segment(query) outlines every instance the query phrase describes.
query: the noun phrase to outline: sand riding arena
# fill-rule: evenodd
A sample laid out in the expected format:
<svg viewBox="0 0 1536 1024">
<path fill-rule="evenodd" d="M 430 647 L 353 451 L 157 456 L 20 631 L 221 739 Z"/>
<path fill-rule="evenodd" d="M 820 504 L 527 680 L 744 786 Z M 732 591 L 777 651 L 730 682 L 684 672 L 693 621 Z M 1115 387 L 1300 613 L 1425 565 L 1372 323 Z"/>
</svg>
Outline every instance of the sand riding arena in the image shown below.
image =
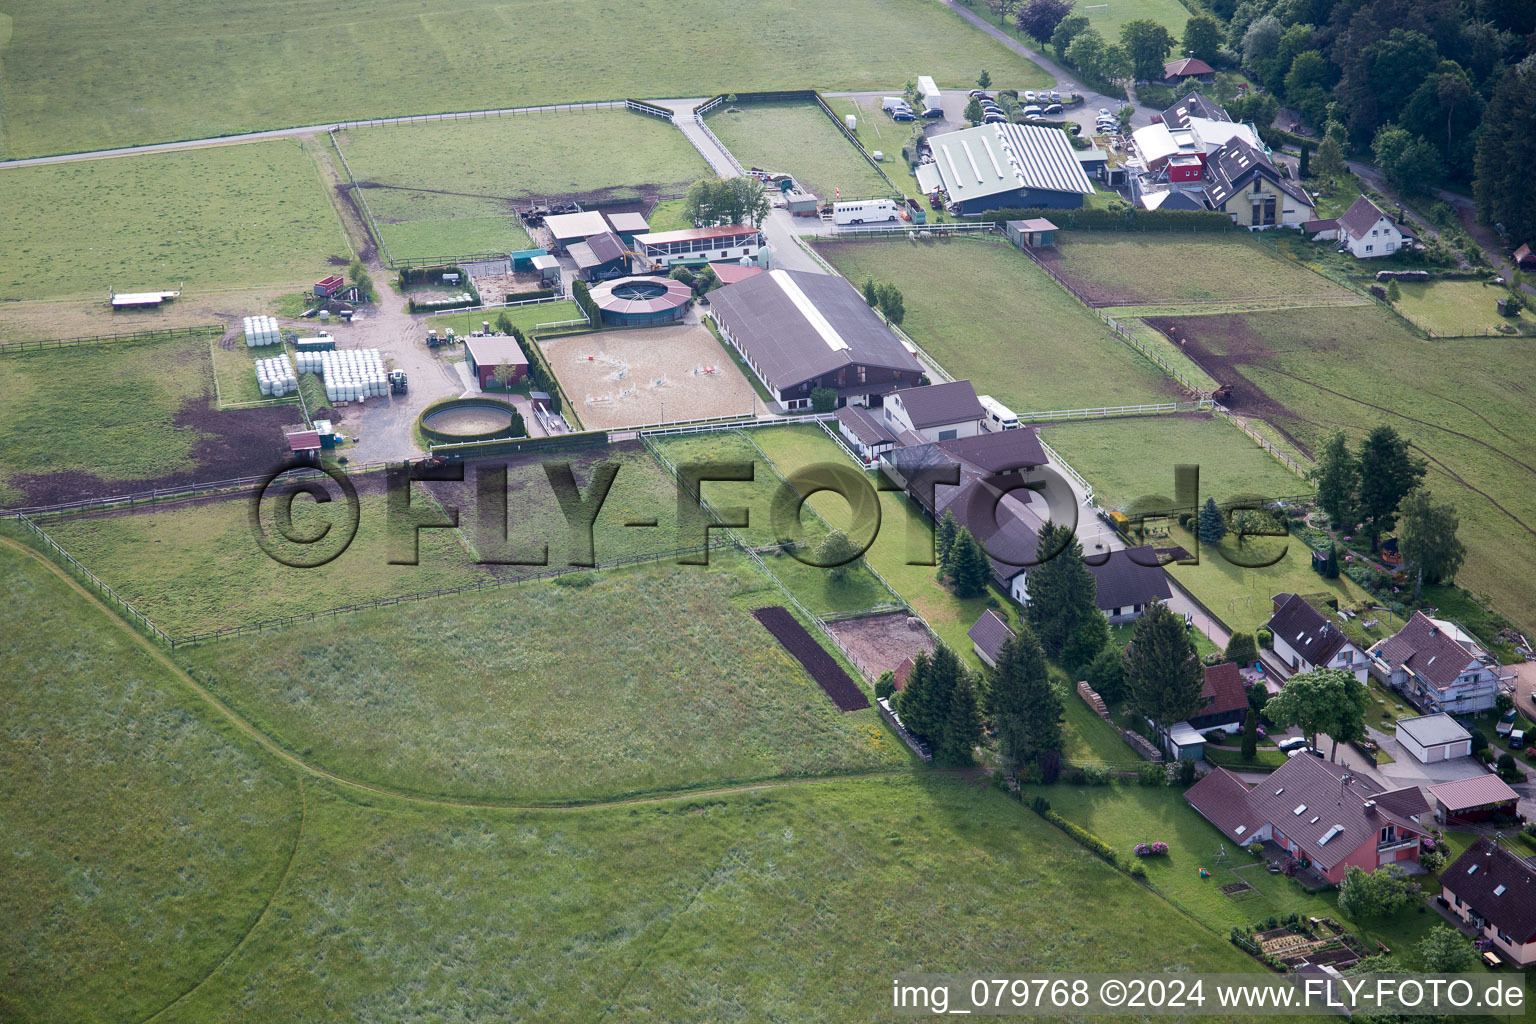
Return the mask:
<svg viewBox="0 0 1536 1024">
<path fill-rule="evenodd" d="M 606 429 L 720 416 L 752 414 L 755 400 L 753 389 L 720 343 L 701 325 L 678 325 L 552 338 L 539 343 L 582 424 L 589 429 Z"/>
</svg>

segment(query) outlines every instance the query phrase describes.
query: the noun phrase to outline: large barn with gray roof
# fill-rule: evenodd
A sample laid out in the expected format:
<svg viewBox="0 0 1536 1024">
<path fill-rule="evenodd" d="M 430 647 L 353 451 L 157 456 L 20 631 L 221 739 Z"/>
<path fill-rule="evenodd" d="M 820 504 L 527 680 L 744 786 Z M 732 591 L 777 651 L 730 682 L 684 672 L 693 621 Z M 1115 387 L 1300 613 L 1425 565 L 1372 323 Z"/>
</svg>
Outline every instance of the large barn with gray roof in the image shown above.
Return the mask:
<svg viewBox="0 0 1536 1024">
<path fill-rule="evenodd" d="M 970 216 L 1003 207 L 1077 209 L 1084 205 L 1084 197 L 1096 191 L 1064 132 L 1036 125 L 988 124 L 930 138 L 936 168 L 952 212 Z"/>
<path fill-rule="evenodd" d="M 713 316 L 723 338 L 737 349 L 774 398 L 787 410 L 809 410 L 812 390 L 825 387 L 838 393 L 838 405 L 879 405 L 887 393 L 917 384 L 923 371 L 917 359 L 848 281 L 838 276 L 774 269 L 715 291 L 709 295 Z"/>
</svg>

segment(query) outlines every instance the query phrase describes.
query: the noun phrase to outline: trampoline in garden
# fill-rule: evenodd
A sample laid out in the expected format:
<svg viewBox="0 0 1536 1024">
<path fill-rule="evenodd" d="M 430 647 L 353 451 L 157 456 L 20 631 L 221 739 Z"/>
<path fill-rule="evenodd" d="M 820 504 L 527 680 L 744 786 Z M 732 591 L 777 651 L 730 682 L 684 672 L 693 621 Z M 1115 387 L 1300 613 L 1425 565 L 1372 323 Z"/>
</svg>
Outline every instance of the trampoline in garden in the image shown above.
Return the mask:
<svg viewBox="0 0 1536 1024">
<path fill-rule="evenodd" d="M 658 277 L 633 277 L 612 280 L 593 286 L 590 290 L 591 297 L 599 308 L 603 322 L 610 325 L 631 326 L 676 322 L 682 319 L 692 298 L 692 289 L 678 280 Z"/>
</svg>

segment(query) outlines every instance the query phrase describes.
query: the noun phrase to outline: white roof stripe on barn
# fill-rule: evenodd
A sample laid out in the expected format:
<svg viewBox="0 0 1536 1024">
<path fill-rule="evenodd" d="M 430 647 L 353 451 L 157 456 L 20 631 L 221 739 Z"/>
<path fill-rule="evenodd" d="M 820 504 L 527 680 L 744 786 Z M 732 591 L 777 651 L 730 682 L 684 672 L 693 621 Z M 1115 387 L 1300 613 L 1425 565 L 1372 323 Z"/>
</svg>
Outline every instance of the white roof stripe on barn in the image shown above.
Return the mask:
<svg viewBox="0 0 1536 1024">
<path fill-rule="evenodd" d="M 787 272 L 782 269 L 774 269 L 769 272 L 780 288 L 821 337 L 828 347 L 834 351 L 843 351 L 848 349 L 849 345 Z"/>
</svg>

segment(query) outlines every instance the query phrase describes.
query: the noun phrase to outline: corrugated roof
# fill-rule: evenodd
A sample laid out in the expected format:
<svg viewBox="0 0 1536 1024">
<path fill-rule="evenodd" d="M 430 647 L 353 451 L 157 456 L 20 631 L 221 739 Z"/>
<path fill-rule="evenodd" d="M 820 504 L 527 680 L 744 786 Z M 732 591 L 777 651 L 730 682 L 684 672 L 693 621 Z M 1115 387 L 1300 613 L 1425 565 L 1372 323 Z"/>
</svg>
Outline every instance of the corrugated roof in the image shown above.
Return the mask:
<svg viewBox="0 0 1536 1024">
<path fill-rule="evenodd" d="M 1452 812 L 1519 800 L 1519 793 L 1493 773 L 1441 783 L 1429 787 L 1430 794 Z"/>
<path fill-rule="evenodd" d="M 896 369 L 920 375 L 921 365 L 867 303 L 861 293 L 843 277 L 777 269 L 713 291 L 710 296 L 713 312 L 774 388 L 785 389 L 847 366 L 862 365 Z"/>
<path fill-rule="evenodd" d="M 290 450 L 295 452 L 315 449 L 321 446 L 319 431 L 314 430 L 291 433 L 287 435 Z"/>
<path fill-rule="evenodd" d="M 759 234 L 759 229 L 744 225 L 737 224 L 685 229 L 673 231 L 648 233 L 635 236 L 635 242 L 645 245 L 653 245 L 693 240 L 710 240 L 720 238 Z"/>
<path fill-rule="evenodd" d="M 930 142 L 938 168 L 951 202 L 961 203 L 1005 192 L 1028 189 L 1091 195 L 1095 190 L 1063 131 L 1052 128 L 1008 123 L 985 125 L 933 137 Z"/>
<path fill-rule="evenodd" d="M 733 262 L 716 262 L 710 264 L 722 285 L 728 285 L 765 272 L 764 268 L 753 265 L 745 265 Z"/>
</svg>

